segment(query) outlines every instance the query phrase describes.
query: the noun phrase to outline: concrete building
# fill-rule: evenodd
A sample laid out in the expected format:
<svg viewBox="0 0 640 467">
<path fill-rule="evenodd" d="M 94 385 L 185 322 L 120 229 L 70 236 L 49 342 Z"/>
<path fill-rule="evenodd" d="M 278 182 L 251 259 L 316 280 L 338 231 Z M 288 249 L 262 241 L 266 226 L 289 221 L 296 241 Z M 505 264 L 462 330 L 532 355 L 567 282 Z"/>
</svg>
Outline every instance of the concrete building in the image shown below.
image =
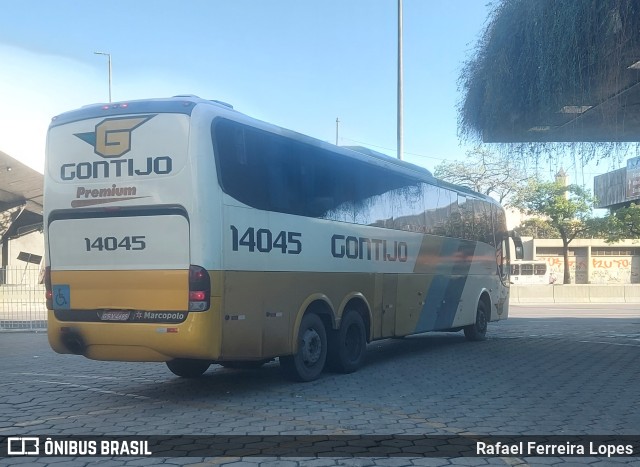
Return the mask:
<svg viewBox="0 0 640 467">
<path fill-rule="evenodd" d="M 604 239 L 574 239 L 569 246 L 569 266 L 572 284 L 640 284 L 640 239 L 630 239 L 608 244 Z M 595 177 L 594 184 L 594 192 L 598 202 L 596 208 L 614 209 L 640 201 L 640 158 L 628 160 L 627 167 Z M 561 283 L 564 272 L 564 261 L 562 239 L 537 239 L 524 237 L 523 242 L 525 260 L 546 262 L 550 273 L 558 279 L 557 283 Z M 561 169 L 555 180 L 568 184 L 568 175 Z"/>
<path fill-rule="evenodd" d="M 572 284 L 640 284 L 640 241 L 634 240 L 626 240 L 614 243 L 607 243 L 602 239 L 574 239 L 569 246 L 569 265 Z M 535 239 L 530 237 L 523 239 L 525 259 L 546 261 L 550 271 L 561 281 L 564 271 L 564 261 L 562 243 L 561 239 Z"/>
</svg>

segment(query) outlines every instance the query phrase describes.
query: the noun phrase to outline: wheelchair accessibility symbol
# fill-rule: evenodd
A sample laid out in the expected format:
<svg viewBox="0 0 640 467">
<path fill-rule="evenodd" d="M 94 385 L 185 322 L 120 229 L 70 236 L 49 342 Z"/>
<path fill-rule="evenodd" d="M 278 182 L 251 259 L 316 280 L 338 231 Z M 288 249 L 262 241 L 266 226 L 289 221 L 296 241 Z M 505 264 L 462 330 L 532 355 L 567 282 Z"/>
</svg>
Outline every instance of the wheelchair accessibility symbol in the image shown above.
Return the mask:
<svg viewBox="0 0 640 467">
<path fill-rule="evenodd" d="M 54 309 L 70 309 L 70 289 L 69 285 L 52 285 L 53 301 Z"/>
</svg>

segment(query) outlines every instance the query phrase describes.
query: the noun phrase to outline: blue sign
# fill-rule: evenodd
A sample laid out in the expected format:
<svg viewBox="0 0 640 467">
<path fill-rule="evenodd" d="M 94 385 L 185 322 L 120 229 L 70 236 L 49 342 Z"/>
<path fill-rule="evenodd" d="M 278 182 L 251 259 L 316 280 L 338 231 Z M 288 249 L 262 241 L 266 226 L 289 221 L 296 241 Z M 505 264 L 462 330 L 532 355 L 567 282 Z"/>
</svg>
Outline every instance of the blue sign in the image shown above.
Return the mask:
<svg viewBox="0 0 640 467">
<path fill-rule="evenodd" d="M 52 300 L 54 309 L 70 309 L 70 285 L 53 285 L 52 288 L 53 295 Z"/>
</svg>

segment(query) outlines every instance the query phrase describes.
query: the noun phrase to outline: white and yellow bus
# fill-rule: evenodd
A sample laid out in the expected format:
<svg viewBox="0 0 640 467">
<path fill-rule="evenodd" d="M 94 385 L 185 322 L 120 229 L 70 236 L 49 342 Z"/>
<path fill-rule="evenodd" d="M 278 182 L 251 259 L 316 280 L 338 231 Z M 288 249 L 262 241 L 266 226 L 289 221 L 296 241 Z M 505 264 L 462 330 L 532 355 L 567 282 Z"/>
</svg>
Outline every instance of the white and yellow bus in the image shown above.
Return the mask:
<svg viewBox="0 0 640 467">
<path fill-rule="evenodd" d="M 367 341 L 439 330 L 463 330 L 469 340 L 484 339 L 488 322 L 508 317 L 510 243 L 502 207 L 490 198 L 435 179 L 427 170 L 365 149 L 339 147 L 245 116 L 226 104 L 183 95 L 178 97 L 89 106 L 54 117 L 48 132 L 45 177 L 45 234 L 49 342 L 56 352 L 78 354 L 97 360 L 166 362 L 171 372 L 184 377 L 201 376 L 213 362 L 232 367 L 257 367 L 277 357 L 292 379 L 307 381 L 317 378 L 325 367 L 341 372 L 355 371 L 363 362 Z"/>
</svg>

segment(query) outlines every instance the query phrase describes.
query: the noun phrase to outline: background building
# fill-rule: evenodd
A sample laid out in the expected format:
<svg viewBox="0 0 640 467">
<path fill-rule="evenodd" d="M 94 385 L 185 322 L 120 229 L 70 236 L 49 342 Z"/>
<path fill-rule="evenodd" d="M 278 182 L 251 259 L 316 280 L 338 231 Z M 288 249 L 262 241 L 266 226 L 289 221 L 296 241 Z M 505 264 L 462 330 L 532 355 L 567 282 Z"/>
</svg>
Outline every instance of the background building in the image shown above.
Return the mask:
<svg viewBox="0 0 640 467">
<path fill-rule="evenodd" d="M 628 240 L 612 243 L 606 243 L 604 239 L 574 239 L 569 246 L 569 265 L 572 284 L 640 284 L 640 242 L 633 240 Z M 562 243 L 562 239 L 535 239 L 530 237 L 523 239 L 525 259 L 530 260 L 541 260 L 546 262 L 550 273 L 561 279 L 564 272 L 564 261 Z"/>
<path fill-rule="evenodd" d="M 617 170 L 594 177 L 594 194 L 596 198 L 596 207 L 613 210 L 628 206 L 633 202 L 637 203 L 640 202 L 640 157 L 636 157 L 628 160 L 626 166 Z"/>
</svg>

